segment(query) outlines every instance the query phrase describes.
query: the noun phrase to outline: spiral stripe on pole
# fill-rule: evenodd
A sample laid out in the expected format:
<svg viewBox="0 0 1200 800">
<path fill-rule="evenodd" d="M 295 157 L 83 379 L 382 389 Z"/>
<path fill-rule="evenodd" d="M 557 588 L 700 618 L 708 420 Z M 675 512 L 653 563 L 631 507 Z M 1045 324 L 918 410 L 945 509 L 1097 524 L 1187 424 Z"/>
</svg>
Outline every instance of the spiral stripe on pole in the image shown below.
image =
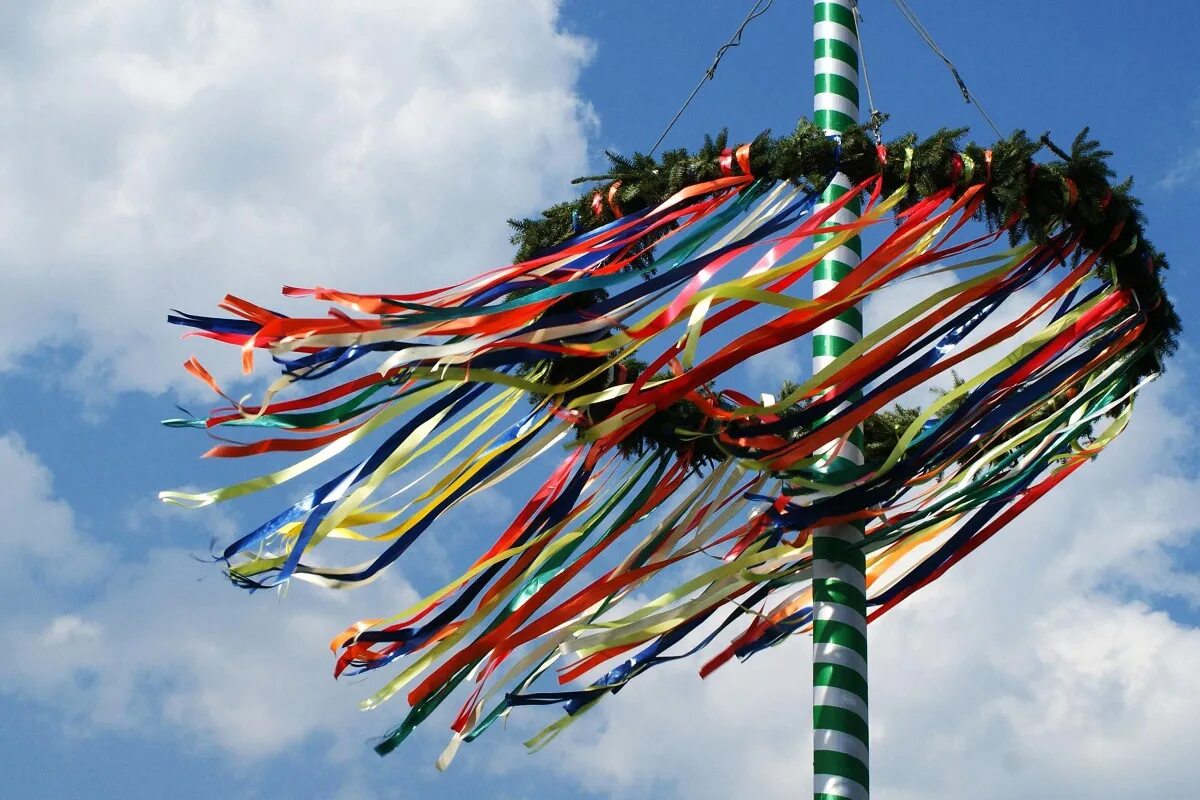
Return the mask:
<svg viewBox="0 0 1200 800">
<path fill-rule="evenodd" d="M 853 546 L 863 537 L 860 527 L 839 525 L 813 530 L 813 605 L 814 609 L 813 694 L 814 797 L 818 800 L 867 800 L 869 793 L 869 759 L 865 560 L 862 551 Z M 815 0 L 814 7 L 814 121 L 832 135 L 839 135 L 859 120 L 858 39 L 854 7 L 851 0 Z M 853 308 L 815 330 L 813 341 L 813 371 L 822 369 L 862 338 L 863 323 L 860 309 Z M 861 241 L 857 236 L 822 259 L 814 273 L 814 298 L 833 289 L 861 260 Z M 863 435 L 860 427 L 828 455 L 827 468 L 863 463 Z M 826 204 L 842 196 L 850 187 L 846 176 L 838 174 L 821 198 Z M 833 217 L 831 225 L 857 220 L 861 207 L 857 199 Z M 817 244 L 830 237 L 817 235 Z"/>
</svg>

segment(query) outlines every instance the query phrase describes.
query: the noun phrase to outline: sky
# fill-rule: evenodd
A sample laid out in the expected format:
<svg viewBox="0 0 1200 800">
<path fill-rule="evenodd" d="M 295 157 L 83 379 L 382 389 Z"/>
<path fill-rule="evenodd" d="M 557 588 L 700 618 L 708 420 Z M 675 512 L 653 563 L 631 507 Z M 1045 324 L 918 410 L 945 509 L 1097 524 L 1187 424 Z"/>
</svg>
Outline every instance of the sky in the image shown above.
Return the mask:
<svg viewBox="0 0 1200 800">
<path fill-rule="evenodd" d="M 454 543 L 435 544 L 375 586 L 343 595 L 298 586 L 284 597 L 235 591 L 202 556 L 256 522 L 261 505 L 182 513 L 157 504 L 159 489 L 224 485 L 249 472 L 197 460 L 206 443 L 157 421 L 209 402 L 179 367 L 191 353 L 241 389 L 234 356 L 180 337 L 164 323 L 168 308 L 207 313 L 227 291 L 274 306 L 285 283 L 390 292 L 447 283 L 509 260 L 506 221 L 572 195 L 570 179 L 599 167 L 605 148 L 628 153 L 651 145 L 750 5 L 709 0 L 459 0 L 338 3 L 13 0 L 0 6 L 0 559 L 0 796 L 39 798 L 263 797 L 382 798 L 787 798 L 809 793 L 809 643 L 799 638 L 701 682 L 691 661 L 649 673 L 535 756 L 522 751 L 526 721 L 489 733 L 441 775 L 432 767 L 446 734 L 438 718 L 394 755 L 379 760 L 367 745 L 403 714 L 398 706 L 358 712 L 371 682 L 332 681 L 328 638 L 354 619 L 411 601 L 455 561 Z M 1134 174 L 1154 242 L 1172 258 L 1168 288 L 1185 321 L 1183 344 L 1165 376 L 1143 393 L 1133 425 L 1116 444 L 962 565 L 872 627 L 872 779 L 879 798 L 1191 798 L 1200 779 L 1200 539 L 1197 425 L 1200 227 L 1193 220 L 1200 170 L 1200 66 L 1194 40 L 1200 11 L 1183 0 L 979 3 L 911 1 L 1002 131 L 1021 127 L 1067 144 L 1084 125 L 1111 151 L 1119 175 Z M 811 106 L 809 3 L 774 0 L 671 132 L 666 146 L 691 146 L 725 126 L 736 141 L 788 128 Z M 876 105 L 891 115 L 884 135 L 968 124 L 982 141 L 990 131 L 891 3 L 863 0 L 863 39 Z M 464 510 L 464 536 L 482 535 L 521 495 L 489 493 Z M 775 373 L 804 361 L 800 344 L 755 369 Z"/>
</svg>

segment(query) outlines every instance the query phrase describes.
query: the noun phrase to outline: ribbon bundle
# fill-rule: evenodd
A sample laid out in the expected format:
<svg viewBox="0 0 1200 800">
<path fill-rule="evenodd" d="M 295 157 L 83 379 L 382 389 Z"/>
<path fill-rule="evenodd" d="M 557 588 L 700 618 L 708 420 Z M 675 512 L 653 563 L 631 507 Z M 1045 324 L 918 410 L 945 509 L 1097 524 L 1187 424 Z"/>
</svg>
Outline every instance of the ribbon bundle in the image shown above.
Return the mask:
<svg viewBox="0 0 1200 800">
<path fill-rule="evenodd" d="M 463 501 L 504 481 L 540 456 L 566 453 L 539 488 L 457 579 L 389 618 L 360 621 L 333 640 L 338 675 L 400 664 L 398 674 L 365 705 L 373 707 L 406 688 L 411 711 L 376 749 L 389 752 L 464 683 L 470 687 L 451 726 L 455 735 L 441 763 L 518 705 L 562 704 L 567 714 L 528 743 L 538 747 L 601 700 L 656 665 L 709 650 L 701 675 L 811 627 L 811 529 L 840 522 L 863 524 L 872 620 L 935 579 L 1105 447 L 1126 426 L 1142 377 L 1131 367 L 1152 343 L 1139 300 L 1106 269 L 1105 250 L 1079 251 L 1085 234 L 1065 220 L 1041 240 L 996 247 L 1009 225 L 976 237 L 967 223 L 979 213 L 987 184 L 950 185 L 913 200 L 908 184 L 887 194 L 877 174 L 819 212 L 811 186 L 750 176 L 748 154 L 738 151 L 738 174 L 724 162 L 721 176 L 569 239 L 547 253 L 446 288 L 410 294 L 364 295 L 319 288 L 284 290 L 333 304 L 328 318 L 292 319 L 231 297 L 222 304 L 231 320 L 176 314 L 171 321 L 241 348 L 246 371 L 263 349 L 283 371 L 256 407 L 232 401 L 206 418 L 168 421 L 180 427 L 260 429 L 253 443 L 221 443 L 208 456 L 241 457 L 270 452 L 303 454 L 292 467 L 207 493 L 163 492 L 163 500 L 200 507 L 277 486 L 371 443 L 374 448 L 223 551 L 233 581 L 247 588 L 276 587 L 294 578 L 338 589 L 369 583 Z M 749 358 L 798 339 L 888 287 L 935 273 L 955 275 L 957 283 L 933 292 L 781 397 L 756 399 L 716 384 Z M 894 434 L 883 458 L 829 468 L 829 457 L 854 429 L 914 390 L 986 352 L 999 360 L 945 392 Z M 860 234 L 879 241 L 836 289 L 816 300 L 800 298 L 800 283 L 822 257 Z M 348 566 L 325 566 L 309 557 L 327 538 L 355 541 L 372 549 L 371 559 Z M 856 197 L 865 203 L 858 222 L 832 226 L 835 211 Z M 193 359 L 187 369 L 221 393 L 213 378 Z M 545 687 L 550 672 L 564 688 Z"/>
</svg>

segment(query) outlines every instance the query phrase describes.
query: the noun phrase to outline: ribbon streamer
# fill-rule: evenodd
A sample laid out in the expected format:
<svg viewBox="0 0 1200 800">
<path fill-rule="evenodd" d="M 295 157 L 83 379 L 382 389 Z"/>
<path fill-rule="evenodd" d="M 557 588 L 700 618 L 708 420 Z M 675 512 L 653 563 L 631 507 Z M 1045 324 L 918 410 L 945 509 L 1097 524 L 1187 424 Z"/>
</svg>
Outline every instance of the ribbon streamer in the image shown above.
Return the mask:
<svg viewBox="0 0 1200 800">
<path fill-rule="evenodd" d="M 318 287 L 284 290 L 332 304 L 327 318 L 291 318 L 230 296 L 222 305 L 234 319 L 174 313 L 168 320 L 241 349 L 245 368 L 264 350 L 281 373 L 256 406 L 235 402 L 194 359 L 186 368 L 225 401 L 204 418 L 167 420 L 174 427 L 237 430 L 260 438 L 215 446 L 206 455 L 239 459 L 268 452 L 305 454 L 292 466 L 210 492 L 162 492 L 164 501 L 199 507 L 270 489 L 350 459 L 305 496 L 222 550 L 234 584 L 255 590 L 301 579 L 340 591 L 373 581 L 466 499 L 566 449 L 542 485 L 454 579 L 397 614 L 355 622 L 332 641 L 339 676 L 399 665 L 398 673 L 364 705 L 372 708 L 403 692 L 411 711 L 376 747 L 388 753 L 464 684 L 469 684 L 439 766 L 517 707 L 561 704 L 566 715 L 527 743 L 539 748 L 604 698 L 660 664 L 706 652 L 701 676 L 812 629 L 810 530 L 843 522 L 862 522 L 872 620 L 942 575 L 1107 446 L 1127 426 L 1141 381 L 1131 369 L 1149 346 L 1145 317 L 1129 291 L 1114 282 L 1100 248 L 1067 265 L 1083 236 L 1065 221 L 1043 240 L 995 250 L 1007 227 L 970 237 L 968 223 L 980 210 L 983 184 L 945 188 L 908 203 L 909 186 L 884 196 L 882 176 L 867 179 L 818 212 L 816 192 L 751 176 L 746 147 L 721 154 L 722 177 L 685 189 L 658 206 L 621 217 L 617 182 L 594 200 L 619 218 L 540 255 L 451 286 L 408 294 L 359 294 Z M 935 275 L 954 277 L 776 398 L 718 386 L 750 358 L 797 340 L 879 293 Z M 815 301 L 796 292 L 821 258 L 857 236 L 877 243 L 835 288 Z M 864 422 L 879 447 L 863 467 L 817 470 L 824 455 Z M 955 385 L 889 430 L 890 405 L 953 373 Z M 330 538 L 353 542 L 370 557 L 339 567 L 311 556 Z M 836 211 L 857 197 L 864 209 L 856 222 L 832 225 Z M 993 363 L 963 378 L 956 371 L 984 356 Z"/>
</svg>

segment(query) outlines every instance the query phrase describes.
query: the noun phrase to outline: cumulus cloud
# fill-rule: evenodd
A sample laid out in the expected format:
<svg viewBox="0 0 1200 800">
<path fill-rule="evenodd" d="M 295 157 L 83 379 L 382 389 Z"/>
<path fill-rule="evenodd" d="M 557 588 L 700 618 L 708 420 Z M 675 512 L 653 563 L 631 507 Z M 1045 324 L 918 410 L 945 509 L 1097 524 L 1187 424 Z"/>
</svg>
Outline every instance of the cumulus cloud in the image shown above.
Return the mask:
<svg viewBox="0 0 1200 800">
<path fill-rule="evenodd" d="M 77 606 L 51 607 L 6 625 L 7 640 L 24 643 L 11 648 L 14 662 L 5 678 L 11 689 L 39 698 L 60 710 L 63 719 L 90 728 L 181 732 L 204 749 L 223 749 L 239 759 L 254 759 L 282 752 L 319 733 L 328 736 L 337 752 L 357 752 L 366 738 L 379 733 L 386 722 L 357 713 L 357 702 L 369 692 L 361 682 L 333 682 L 328 639 L 352 621 L 359 608 L 342 599 L 297 588 L 283 603 L 268 597 L 249 598 L 223 585 L 214 566 L 195 563 L 181 550 L 154 551 L 143 561 L 111 564 L 113 577 L 101 588 L 95 601 Z M 417 598 L 406 584 L 395 582 L 372 598 L 383 608 L 401 608 Z M 48 663 L 36 657 L 38 650 L 70 651 L 73 657 Z"/>
<path fill-rule="evenodd" d="M 6 579 L 4 613 L 0 615 L 0 691 L 37 699 L 57 711 L 62 725 L 77 731 L 116 729 L 182 733 L 203 748 L 222 750 L 246 760 L 276 754 L 317 734 L 325 734 L 334 753 L 357 752 L 365 739 L 380 732 L 387 722 L 357 712 L 357 701 L 369 693 L 369 683 L 332 680 L 328 639 L 366 609 L 402 608 L 416 599 L 416 593 L 398 576 L 351 596 L 298 586 L 282 603 L 264 595 L 250 598 L 223 585 L 217 566 L 197 562 L 184 549 L 152 549 L 143 559 L 120 559 L 111 549 L 90 543 L 67 503 L 55 494 L 47 468 L 12 435 L 0 436 L 0 510 L 6 520 L 27 520 L 36 529 L 5 526 L 1 551 Z"/>
<path fill-rule="evenodd" d="M 366 292 L 441 285 L 492 266 L 510 252 L 505 217 L 535 211 L 584 169 L 594 114 L 574 89 L 591 44 L 562 30 L 557 0 L 351 2 L 332 7 L 295 2 L 158 3 L 128 0 L 100 4 L 79 2 L 7 4 L 0 13 L 0 110 L 9 121 L 0 134 L 0 253 L 7 283 L 0 299 L 0 374 L 34 357 L 88 388 L 92 402 L 118 389 L 179 392 L 180 362 L 204 343 L 182 342 L 163 319 L 172 306 L 208 314 L 226 290 L 276 308 L 280 285 L 332 285 Z M 190 732 L 195 741 L 250 757 L 268 755 L 323 731 L 358 748 L 392 720 L 356 712 L 367 686 L 332 682 L 328 638 L 363 613 L 397 608 L 412 599 L 412 589 L 399 578 L 348 597 L 297 586 L 283 604 L 222 588 L 214 566 L 195 563 L 183 549 L 159 548 L 132 562 L 102 544 L 114 531 L 92 531 L 53 490 L 51 472 L 11 434 L 0 439 L 0 509 L 8 520 L 37 520 L 37 532 L 6 525 L 0 559 L 9 579 L 0 618 L 4 690 L 39 698 L 81 728 L 168 726 Z M 125 533 L 162 529 L 166 512 L 137 506 L 124 516 Z M 233 357 L 205 359 L 221 378 L 230 377 Z M 495 492 L 477 502 L 494 514 L 508 502 Z M 72 654 L 47 665 L 39 647 Z M 218 517 L 209 527 L 228 534 L 232 522 Z"/>
<path fill-rule="evenodd" d="M 573 89 L 590 45 L 558 27 L 558 2 L 375 2 L 360 0 L 331 8 L 316 3 L 233 0 L 195 4 L 123 0 L 111 3 L 14 4 L 8 11 L 0 57 L 0 112 L 9 122 L 0 133 L 0 260 L 5 264 L 6 290 L 0 298 L 0 369 L 9 368 L 40 346 L 77 348 L 64 370 L 99 387 L 160 391 L 179 376 L 178 364 L 195 348 L 162 321 L 171 306 L 207 313 L 227 290 L 275 307 L 280 285 L 334 285 L 364 292 L 441 285 L 491 266 L 509 251 L 504 218 L 534 210 L 583 170 L 593 114 Z"/>
<path fill-rule="evenodd" d="M 1175 190 L 1191 181 L 1200 170 L 1200 150 L 1194 150 L 1181 156 L 1158 182 L 1158 186 L 1169 191 Z"/>
<path fill-rule="evenodd" d="M 54 495 L 52 474 L 27 448 L 20 436 L 10 432 L 0 436 L 0 519 L 7 520 L 0 528 L 0 569 L 8 576 L 0 595 L 16 596 L 30 585 L 39 584 L 60 591 L 77 587 L 98 575 L 108 559 L 108 548 L 80 528 L 71 506 Z"/>
</svg>

